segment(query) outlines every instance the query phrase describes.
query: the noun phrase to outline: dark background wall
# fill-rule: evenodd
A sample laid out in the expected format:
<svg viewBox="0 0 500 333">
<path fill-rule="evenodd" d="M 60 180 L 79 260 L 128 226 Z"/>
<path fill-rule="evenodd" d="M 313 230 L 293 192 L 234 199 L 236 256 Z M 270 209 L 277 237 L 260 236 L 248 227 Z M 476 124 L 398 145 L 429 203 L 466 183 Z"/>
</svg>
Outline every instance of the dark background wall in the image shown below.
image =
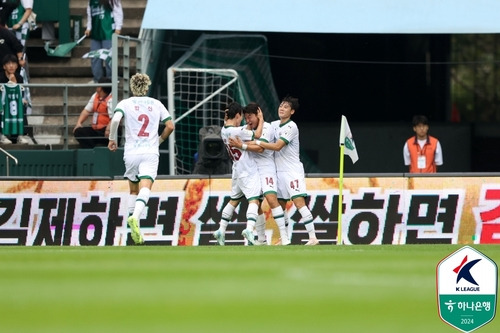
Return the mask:
<svg viewBox="0 0 500 333">
<path fill-rule="evenodd" d="M 452 122 L 451 75 L 453 64 L 451 60 L 453 35 L 442 34 L 340 34 L 264 33 L 268 41 L 269 57 L 274 83 L 280 99 L 289 94 L 299 97 L 301 108 L 293 117 L 301 131 L 301 143 L 307 172 L 338 172 L 338 137 L 341 115 L 345 115 L 349 122 L 359 151 L 360 159 L 354 166 L 346 159 L 346 172 L 403 172 L 407 170 L 403 164 L 402 151 L 405 140 L 412 135 L 411 120 L 415 114 L 425 114 L 430 120 L 431 134 L 439 138 L 443 147 L 445 165 L 438 170 L 450 172 L 494 172 L 500 170 L 500 134 L 498 122 L 479 123 L 467 122 Z M 161 71 L 166 74 L 166 69 L 182 55 L 202 33 L 221 33 L 206 31 L 166 31 L 164 41 L 165 49 Z"/>
<path fill-rule="evenodd" d="M 375 173 L 398 172 L 408 172 L 408 167 L 404 166 L 403 155 L 403 147 L 405 142 L 413 133 L 411 125 L 404 123 L 376 123 L 348 122 L 358 151 L 359 159 L 354 165 L 349 157 L 345 155 L 344 172 L 349 173 Z M 318 170 L 309 167 L 309 172 L 339 173 L 340 152 L 339 143 L 340 122 L 334 123 L 309 123 L 299 124 L 301 148 L 305 150 L 306 156 L 304 163 L 308 163 L 308 158 Z M 470 140 L 471 126 L 458 124 L 431 124 L 430 133 L 438 138 L 442 146 L 444 163 L 442 167 L 437 168 L 441 172 L 470 172 L 471 149 Z"/>
<path fill-rule="evenodd" d="M 295 116 L 296 122 L 338 121 L 342 113 L 352 120 L 366 122 L 389 121 L 411 121 L 413 114 L 425 114 L 434 121 L 442 121 L 447 119 L 449 90 L 448 76 L 448 65 L 444 64 L 431 65 L 431 62 L 445 62 L 449 55 L 449 35 L 323 34 L 300 34 L 266 33 L 272 70 L 276 88 L 280 97 L 289 94 L 299 97 L 301 102 L 301 111 Z"/>
</svg>

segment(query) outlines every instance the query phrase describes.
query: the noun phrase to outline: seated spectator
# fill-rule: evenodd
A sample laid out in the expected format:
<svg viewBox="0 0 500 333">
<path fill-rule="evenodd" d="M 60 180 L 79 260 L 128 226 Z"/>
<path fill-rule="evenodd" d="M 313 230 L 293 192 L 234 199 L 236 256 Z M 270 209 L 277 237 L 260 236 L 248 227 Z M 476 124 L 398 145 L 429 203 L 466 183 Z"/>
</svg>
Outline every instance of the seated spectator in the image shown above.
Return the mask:
<svg viewBox="0 0 500 333">
<path fill-rule="evenodd" d="M 3 71 L 0 72 L 0 84 L 11 83 L 16 84 L 23 83 L 23 79 L 17 70 L 19 66 L 17 57 L 13 54 L 7 54 L 2 60 Z M 6 144 L 10 144 L 13 140 L 18 143 L 23 144 L 27 144 L 31 143 L 31 139 L 25 135 L 14 135 L 10 138 L 9 138 L 2 134 L 0 139 L 0 143 Z M 23 88 L 22 104 L 25 112 L 27 102 L 25 96 L 25 91 Z M 23 113 L 24 133 L 26 133 L 27 118 L 26 116 L 26 112 Z"/>
<path fill-rule="evenodd" d="M 98 86 L 95 93 L 91 97 L 88 103 L 84 108 L 81 113 L 73 131 L 75 137 L 79 143 L 81 148 L 86 148 L 91 149 L 98 145 L 103 145 L 107 147 L 108 143 L 110 120 L 113 116 L 111 86 L 106 86 L 102 87 Z M 98 83 L 111 83 L 111 79 L 107 77 L 102 77 Z M 82 124 L 91 116 L 91 126 L 85 127 Z"/>
</svg>

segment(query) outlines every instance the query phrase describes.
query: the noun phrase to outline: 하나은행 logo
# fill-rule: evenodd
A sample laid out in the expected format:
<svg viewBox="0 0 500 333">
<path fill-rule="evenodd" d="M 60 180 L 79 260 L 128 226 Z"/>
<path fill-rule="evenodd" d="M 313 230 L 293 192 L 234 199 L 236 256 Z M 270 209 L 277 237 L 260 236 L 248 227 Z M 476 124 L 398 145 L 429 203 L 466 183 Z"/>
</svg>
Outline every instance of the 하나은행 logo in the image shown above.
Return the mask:
<svg viewBox="0 0 500 333">
<path fill-rule="evenodd" d="M 473 248 L 465 246 L 442 260 L 437 264 L 436 275 L 438 309 L 441 319 L 448 324 L 457 329 L 464 332 L 470 332 L 492 321 L 495 315 L 497 298 L 498 270 L 495 262 L 480 252 Z"/>
</svg>

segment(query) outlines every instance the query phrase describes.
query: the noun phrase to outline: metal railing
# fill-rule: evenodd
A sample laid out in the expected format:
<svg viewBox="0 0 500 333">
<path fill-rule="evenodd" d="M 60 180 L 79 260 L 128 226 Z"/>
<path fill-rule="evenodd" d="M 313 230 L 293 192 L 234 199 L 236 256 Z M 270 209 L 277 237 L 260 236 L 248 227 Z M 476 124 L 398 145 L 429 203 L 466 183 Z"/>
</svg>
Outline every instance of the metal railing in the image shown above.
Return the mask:
<svg viewBox="0 0 500 333">
<path fill-rule="evenodd" d="M 6 176 L 8 176 L 10 175 L 9 164 L 9 158 L 13 160 L 17 166 L 18 162 L 18 160 L 12 155 L 6 151 L 4 149 L 0 148 L 0 152 L 4 153 L 6 157 Z"/>
<path fill-rule="evenodd" d="M 62 90 L 62 100 L 61 105 L 62 109 L 62 113 L 39 113 L 41 114 L 33 113 L 27 116 L 31 118 L 40 117 L 62 117 L 62 131 L 63 149 L 68 149 L 69 141 L 69 127 L 76 125 L 69 122 L 69 116 L 79 116 L 81 110 L 76 113 L 69 113 L 69 89 L 74 88 L 79 88 L 103 86 L 112 87 L 113 83 L 108 83 L 72 84 L 65 83 L 59 84 L 36 84 L 30 83 L 28 84 L 23 84 L 24 87 L 33 88 L 54 88 Z M 56 127 L 61 128 L 61 125 L 28 124 L 28 126 L 35 127 Z M 33 103 L 32 108 L 36 108 L 39 104 Z M 88 97 L 89 99 L 93 92 L 89 93 Z M 80 107 L 84 107 L 86 103 Z"/>
<path fill-rule="evenodd" d="M 32 121 L 37 117 L 62 117 L 62 125 L 60 121 L 54 121 L 55 125 L 42 124 L 37 121 L 30 122 L 26 125 L 33 128 L 44 128 L 56 127 L 62 129 L 61 140 L 62 138 L 63 149 L 68 149 L 70 140 L 69 136 L 71 129 L 75 124 L 70 121 L 70 117 L 78 117 L 86 103 L 80 99 L 77 101 L 82 104 L 78 111 L 70 112 L 70 98 L 69 90 L 76 88 L 96 87 L 101 86 L 111 87 L 113 96 L 113 109 L 119 100 L 130 97 L 129 86 L 129 82 L 131 74 L 132 63 L 131 59 L 132 47 L 135 47 L 135 67 L 137 72 L 142 72 L 142 41 L 139 39 L 114 34 L 112 40 L 112 49 L 113 59 L 118 61 L 112 61 L 112 83 L 108 84 L 89 83 L 84 84 L 56 83 L 46 84 L 36 83 L 23 84 L 24 87 L 33 88 L 48 88 L 61 89 L 62 98 L 61 103 L 62 112 L 33 112 L 28 116 Z M 32 109 L 34 110 L 38 107 L 44 107 L 47 106 L 36 102 L 36 94 L 32 94 L 33 102 Z M 92 95 L 93 91 L 89 91 L 88 99 Z M 60 98 L 54 93 L 54 99 Z M 51 103 L 51 107 L 59 105 Z M 121 76 L 118 75 L 119 71 L 123 72 Z M 72 102 L 71 106 L 76 105 Z M 119 47 L 121 45 L 121 53 Z"/>
</svg>

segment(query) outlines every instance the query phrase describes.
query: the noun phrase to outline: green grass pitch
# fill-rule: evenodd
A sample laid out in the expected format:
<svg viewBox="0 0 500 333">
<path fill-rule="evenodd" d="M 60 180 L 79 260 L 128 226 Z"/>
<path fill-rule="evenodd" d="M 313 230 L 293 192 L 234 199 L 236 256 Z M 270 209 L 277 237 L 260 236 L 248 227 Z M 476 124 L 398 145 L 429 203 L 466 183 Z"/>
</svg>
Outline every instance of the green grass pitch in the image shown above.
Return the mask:
<svg viewBox="0 0 500 333">
<path fill-rule="evenodd" d="M 0 251 L 0 332 L 6 332 L 399 332 L 459 332 L 439 319 L 436 296 L 436 267 L 439 261 L 461 247 L 461 245 L 395 245 L 391 246 L 331 246 L 245 247 L 241 246 L 153 247 L 2 247 Z M 478 246 L 473 247 L 500 264 L 500 246 Z M 495 319 L 477 331 L 500 333 L 500 319 Z"/>
</svg>

